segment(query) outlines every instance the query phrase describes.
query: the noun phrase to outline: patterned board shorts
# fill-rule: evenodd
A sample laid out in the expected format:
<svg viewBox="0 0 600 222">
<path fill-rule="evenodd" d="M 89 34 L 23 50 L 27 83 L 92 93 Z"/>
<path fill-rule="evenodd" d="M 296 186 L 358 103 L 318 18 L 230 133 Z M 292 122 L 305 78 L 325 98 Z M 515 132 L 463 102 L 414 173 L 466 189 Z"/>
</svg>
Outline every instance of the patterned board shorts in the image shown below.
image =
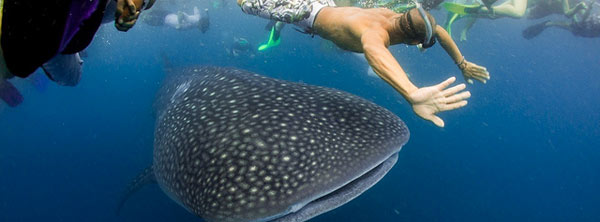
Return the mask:
<svg viewBox="0 0 600 222">
<path fill-rule="evenodd" d="M 242 11 L 246 13 L 273 20 L 295 24 L 307 30 L 312 29 L 312 26 L 317 14 L 322 8 L 330 6 L 332 7 L 336 4 L 331 0 L 244 0 L 241 5 Z"/>
</svg>

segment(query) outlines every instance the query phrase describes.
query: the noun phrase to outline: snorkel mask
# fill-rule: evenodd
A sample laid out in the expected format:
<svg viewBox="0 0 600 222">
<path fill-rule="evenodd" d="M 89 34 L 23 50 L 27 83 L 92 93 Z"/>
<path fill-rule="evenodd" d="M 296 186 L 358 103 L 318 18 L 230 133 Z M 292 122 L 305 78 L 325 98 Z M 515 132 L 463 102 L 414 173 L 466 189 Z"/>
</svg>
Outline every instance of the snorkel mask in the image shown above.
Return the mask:
<svg viewBox="0 0 600 222">
<path fill-rule="evenodd" d="M 425 23 L 426 29 L 426 35 L 422 43 L 419 48 L 426 49 L 432 47 L 436 42 L 435 38 L 433 36 L 433 28 L 431 23 L 425 11 L 421 5 L 417 0 L 413 0 L 411 1 L 415 4 L 415 8 L 416 8 L 423 19 Z"/>
<path fill-rule="evenodd" d="M 157 0 L 143 0 L 143 4 L 142 5 L 141 10 L 147 10 L 151 8 L 155 2 Z"/>
</svg>

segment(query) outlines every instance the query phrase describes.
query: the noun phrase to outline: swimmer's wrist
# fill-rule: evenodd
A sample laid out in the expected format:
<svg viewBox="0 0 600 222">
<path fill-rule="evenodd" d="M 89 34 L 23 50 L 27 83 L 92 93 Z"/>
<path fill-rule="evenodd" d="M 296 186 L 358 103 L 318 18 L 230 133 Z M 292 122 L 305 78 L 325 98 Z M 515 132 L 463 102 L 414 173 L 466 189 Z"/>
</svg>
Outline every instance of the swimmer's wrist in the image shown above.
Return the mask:
<svg viewBox="0 0 600 222">
<path fill-rule="evenodd" d="M 464 55 L 461 60 L 459 62 L 455 62 L 455 63 L 458 67 L 460 70 L 464 70 L 467 66 L 467 63 L 465 57 L 464 59 Z"/>
</svg>

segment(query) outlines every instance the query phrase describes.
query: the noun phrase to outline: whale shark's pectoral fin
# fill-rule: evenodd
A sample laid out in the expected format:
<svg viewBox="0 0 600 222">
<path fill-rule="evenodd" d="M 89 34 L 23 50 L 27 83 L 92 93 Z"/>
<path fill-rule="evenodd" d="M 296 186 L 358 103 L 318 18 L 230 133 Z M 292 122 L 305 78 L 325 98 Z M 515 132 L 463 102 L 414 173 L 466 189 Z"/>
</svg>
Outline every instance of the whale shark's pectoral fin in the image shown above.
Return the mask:
<svg viewBox="0 0 600 222">
<path fill-rule="evenodd" d="M 128 185 L 126 189 L 121 196 L 121 197 L 118 203 L 116 211 L 116 214 L 119 215 L 122 208 L 131 195 L 138 191 L 143 187 L 148 184 L 151 184 L 156 183 L 155 175 L 154 174 L 153 167 L 151 166 L 149 167 L 148 167 L 141 173 Z"/>
</svg>

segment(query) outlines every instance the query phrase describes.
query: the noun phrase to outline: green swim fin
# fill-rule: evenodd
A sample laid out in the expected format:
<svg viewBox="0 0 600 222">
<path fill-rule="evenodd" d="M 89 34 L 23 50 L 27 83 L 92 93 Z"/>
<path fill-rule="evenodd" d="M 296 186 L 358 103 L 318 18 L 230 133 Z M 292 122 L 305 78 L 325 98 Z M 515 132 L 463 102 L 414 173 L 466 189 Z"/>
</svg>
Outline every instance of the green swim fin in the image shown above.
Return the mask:
<svg viewBox="0 0 600 222">
<path fill-rule="evenodd" d="M 275 33 L 275 26 L 273 26 L 270 33 L 269 38 L 266 44 L 263 44 L 259 46 L 258 50 L 261 51 L 274 47 L 278 46 L 280 43 L 281 38 L 274 39 Z"/>
<path fill-rule="evenodd" d="M 456 13 L 450 12 L 449 13 L 448 17 L 444 28 L 448 33 L 451 37 L 452 35 L 452 24 L 458 19 L 463 17 Z"/>
<path fill-rule="evenodd" d="M 483 6 L 478 4 L 469 5 L 456 3 L 450 2 L 444 2 L 442 6 L 448 11 L 460 15 L 464 15 L 471 14 L 467 12 L 470 11 L 471 11 L 481 7 Z"/>
</svg>

